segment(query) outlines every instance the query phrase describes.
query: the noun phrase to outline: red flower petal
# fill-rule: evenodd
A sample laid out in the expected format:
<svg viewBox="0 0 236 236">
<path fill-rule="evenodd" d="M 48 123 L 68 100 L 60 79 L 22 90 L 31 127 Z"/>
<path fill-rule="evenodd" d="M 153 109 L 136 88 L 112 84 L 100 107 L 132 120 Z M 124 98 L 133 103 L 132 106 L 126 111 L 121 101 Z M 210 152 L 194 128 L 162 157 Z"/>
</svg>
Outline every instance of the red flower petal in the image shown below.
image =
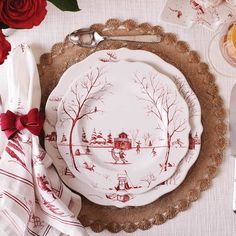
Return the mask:
<svg viewBox="0 0 236 236">
<path fill-rule="evenodd" d="M 12 28 L 21 28 L 28 29 L 38 25 L 43 21 L 47 13 L 46 7 L 47 5 L 47 1 L 45 0 L 20 0 L 22 1 L 16 0 L 0 0 L 0 21 L 1 21 L 7 25 Z"/>
<path fill-rule="evenodd" d="M 9 54 L 10 50 L 11 50 L 11 46 L 9 42 L 6 39 L 1 30 L 0 31 L 0 64 L 4 64 L 3 63 Z"/>
</svg>

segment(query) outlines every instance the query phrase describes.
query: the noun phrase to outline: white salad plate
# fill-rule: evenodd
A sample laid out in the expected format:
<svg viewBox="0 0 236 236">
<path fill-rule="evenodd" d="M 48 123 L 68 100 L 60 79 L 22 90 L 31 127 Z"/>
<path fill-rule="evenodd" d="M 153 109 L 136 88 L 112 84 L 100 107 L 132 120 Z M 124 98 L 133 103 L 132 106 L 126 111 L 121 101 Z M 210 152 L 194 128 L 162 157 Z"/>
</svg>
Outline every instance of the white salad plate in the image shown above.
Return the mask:
<svg viewBox="0 0 236 236">
<path fill-rule="evenodd" d="M 189 120 L 191 127 L 189 143 L 189 149 L 183 160 L 180 163 L 173 176 L 161 184 L 156 186 L 149 191 L 141 194 L 128 193 L 124 186 L 123 193 L 120 191 L 115 193 L 107 192 L 108 193 L 102 192 L 96 189 L 96 185 L 92 187 L 82 182 L 78 186 L 77 192 L 82 192 L 90 200 L 98 204 L 105 205 L 113 205 L 118 207 L 133 206 L 139 206 L 147 204 L 155 200 L 164 194 L 171 191 L 181 184 L 190 168 L 196 160 L 199 154 L 200 148 L 202 128 L 201 121 L 201 109 L 197 98 L 191 89 L 182 73 L 178 69 L 162 60 L 161 58 L 149 52 L 140 50 L 130 50 L 123 48 L 124 49 L 112 50 L 106 50 L 97 52 L 91 55 L 84 60 L 72 66 L 64 73 L 57 86 L 50 95 L 46 107 L 46 120 L 44 128 L 46 133 L 45 140 L 45 147 L 47 151 L 52 157 L 55 165 L 63 181 L 69 186 L 75 186 L 77 183 L 77 179 L 65 162 L 58 150 L 56 139 L 57 135 L 56 134 L 55 127 L 57 120 L 57 113 L 58 107 L 65 93 L 65 88 L 75 80 L 76 80 L 75 74 L 81 74 L 85 73 L 95 65 L 100 66 L 123 60 L 144 62 L 152 66 L 158 71 L 168 76 L 176 85 L 180 93 L 188 104 L 189 112 Z M 143 180 L 147 186 L 155 180 L 155 176 L 149 174 Z M 124 173 L 123 182 L 129 178 Z"/>
<path fill-rule="evenodd" d="M 57 111 L 58 120 L 56 126 L 58 151 L 66 162 L 68 167 L 78 181 L 76 185 L 68 186 L 77 191 L 77 186 L 84 182 L 102 192 L 114 194 L 121 188 L 120 180 L 126 178 L 130 181 L 124 183 L 126 191 L 131 194 L 143 193 L 147 191 L 171 177 L 175 171 L 179 163 L 188 151 L 189 143 L 189 133 L 190 129 L 188 108 L 187 104 L 178 91 L 174 83 L 166 76 L 155 70 L 149 65 L 139 62 L 118 61 L 92 68 L 83 75 L 74 74 L 73 77 L 78 78 L 71 84 L 66 85 L 69 89 L 62 99 Z M 149 176 L 153 176 L 153 180 L 148 185 L 145 181 Z"/>
</svg>

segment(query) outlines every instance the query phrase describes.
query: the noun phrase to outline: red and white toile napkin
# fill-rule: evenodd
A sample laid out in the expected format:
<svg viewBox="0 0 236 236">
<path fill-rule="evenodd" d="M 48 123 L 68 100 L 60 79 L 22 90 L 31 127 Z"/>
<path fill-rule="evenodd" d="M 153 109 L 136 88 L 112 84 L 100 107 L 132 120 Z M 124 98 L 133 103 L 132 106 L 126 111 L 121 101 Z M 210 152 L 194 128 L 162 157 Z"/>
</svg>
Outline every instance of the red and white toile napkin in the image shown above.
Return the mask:
<svg viewBox="0 0 236 236">
<path fill-rule="evenodd" d="M 30 132 L 30 128 L 21 125 L 21 121 L 22 115 L 27 115 L 33 108 L 33 117 L 31 113 L 25 118 L 32 128 L 39 120 L 39 115 L 36 108 L 40 108 L 41 92 L 37 67 L 32 53 L 29 47 L 25 45 L 21 45 L 12 52 L 8 62 L 8 77 L 4 79 L 8 80 L 8 95 L 7 104 L 3 104 L 1 112 L 7 113 L 7 109 L 17 115 L 17 122 L 12 122 L 14 115 L 8 116 L 5 120 L 6 126 L 0 135 L 0 235 L 54 235 L 52 236 L 61 235 L 86 235 L 85 229 L 76 218 L 81 208 L 81 201 L 80 197 L 72 193 L 60 180 L 52 164 L 52 160 L 40 146 L 38 137 Z M 7 132 L 11 134 L 8 140 L 5 136 Z M 12 123 L 16 128 L 11 127 Z M 3 121 L 4 114 L 1 115 Z"/>
</svg>

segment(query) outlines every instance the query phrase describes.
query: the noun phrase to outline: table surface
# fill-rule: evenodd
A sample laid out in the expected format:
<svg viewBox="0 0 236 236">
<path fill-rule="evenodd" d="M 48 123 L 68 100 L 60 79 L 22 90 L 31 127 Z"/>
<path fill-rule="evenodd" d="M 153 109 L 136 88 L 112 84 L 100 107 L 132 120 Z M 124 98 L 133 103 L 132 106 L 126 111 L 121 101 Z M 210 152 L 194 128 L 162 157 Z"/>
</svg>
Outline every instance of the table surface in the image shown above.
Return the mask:
<svg viewBox="0 0 236 236">
<path fill-rule="evenodd" d="M 48 52 L 53 44 L 63 41 L 65 35 L 81 27 L 87 27 L 95 23 L 105 23 L 108 18 L 117 18 L 123 20 L 130 18 L 135 20 L 140 23 L 144 22 L 148 22 L 154 25 L 158 24 L 162 26 L 166 32 L 173 32 L 177 34 L 180 39 L 188 42 L 193 50 L 197 50 L 200 54 L 203 60 L 207 62 L 207 51 L 209 43 L 214 33 L 200 26 L 195 26 L 190 29 L 186 29 L 179 27 L 170 25 L 159 21 L 159 16 L 166 0 L 79 0 L 81 11 L 76 13 L 63 13 L 49 3 L 48 6 L 48 13 L 46 18 L 40 26 L 30 30 L 18 30 L 8 38 L 13 46 L 22 43 L 26 43 L 31 46 L 38 62 L 41 54 Z M 233 213 L 232 208 L 233 174 L 233 160 L 227 148 L 224 161 L 220 168 L 217 176 L 213 181 L 210 189 L 202 193 L 200 199 L 193 203 L 188 210 L 179 214 L 173 219 L 159 226 L 153 226 L 149 231 L 137 231 L 130 235 L 141 236 L 139 235 L 189 236 L 227 236 L 236 235 L 236 214 Z M 217 83 L 220 89 L 220 93 L 224 100 L 227 111 L 228 113 L 230 92 L 233 85 L 236 81 L 236 79 L 224 77 L 215 73 Z M 0 90 L 4 91 L 7 85 L 7 80 L 3 64 L 0 68 L 0 77 L 2 82 Z M 107 231 L 98 234 L 102 236 L 113 235 Z M 98 235 L 89 229 L 88 229 L 89 235 Z M 126 233 L 122 232 L 117 235 L 126 235 Z"/>
</svg>

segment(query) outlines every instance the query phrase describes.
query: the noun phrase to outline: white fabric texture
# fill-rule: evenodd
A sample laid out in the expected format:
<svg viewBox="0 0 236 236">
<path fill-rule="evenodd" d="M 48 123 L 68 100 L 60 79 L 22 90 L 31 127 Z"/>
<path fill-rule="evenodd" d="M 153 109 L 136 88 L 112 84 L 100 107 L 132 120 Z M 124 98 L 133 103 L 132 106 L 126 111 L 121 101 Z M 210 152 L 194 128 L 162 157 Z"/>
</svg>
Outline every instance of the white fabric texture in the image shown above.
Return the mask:
<svg viewBox="0 0 236 236">
<path fill-rule="evenodd" d="M 78 0 L 81 10 L 80 12 L 73 13 L 61 12 L 49 2 L 48 7 L 48 13 L 41 25 L 30 30 L 18 30 L 8 38 L 12 45 L 17 45 L 21 42 L 30 44 L 38 63 L 40 55 L 49 51 L 54 44 L 63 40 L 67 34 L 81 27 L 87 27 L 95 23 L 103 23 L 110 18 L 117 18 L 123 20 L 130 18 L 135 20 L 139 23 L 147 22 L 155 25 L 157 24 L 162 25 L 165 31 L 176 33 L 181 40 L 187 41 L 190 45 L 191 49 L 199 52 L 203 61 L 208 62 L 207 57 L 207 51 L 209 43 L 214 33 L 200 26 L 195 26 L 190 29 L 186 29 L 164 23 L 159 21 L 159 16 L 166 0 Z M 154 226 L 150 229 L 146 231 L 139 230 L 131 234 L 121 232 L 116 235 L 149 236 L 203 236 L 231 236 L 236 235 L 236 214 L 233 213 L 232 208 L 233 174 L 233 168 L 234 160 L 230 156 L 229 150 L 227 148 L 224 161 L 220 167 L 219 171 L 210 188 L 206 191 L 202 193 L 200 199 L 193 203 L 188 210 L 179 214 L 171 220 L 169 220 L 162 225 Z M 216 77 L 216 82 L 219 87 L 221 95 L 225 102 L 225 106 L 228 112 L 229 106 L 229 100 L 231 88 L 236 81 L 236 77 L 231 79 L 216 74 L 212 68 L 210 68 Z M 4 94 L 7 89 L 6 64 L 0 67 L 0 78 L 2 82 L 0 87 L 3 103 L 5 98 Z M 114 235 L 107 231 L 97 234 L 88 229 L 89 235 L 110 236 Z M 221 61 L 219 60 L 219 67 L 221 67 Z"/>
<path fill-rule="evenodd" d="M 8 235 L 61 235 L 61 233 L 72 235 L 86 235 L 85 229 L 77 219 L 75 214 L 78 214 L 81 207 L 80 197 L 75 198 L 73 193 L 65 187 L 58 177 L 55 169 L 51 166 L 52 160 L 40 146 L 38 137 L 30 133 L 27 129 L 23 129 L 7 142 L 1 154 L 0 165 L 0 207 L 1 229 Z M 29 47 L 25 45 L 21 45 L 16 48 L 12 52 L 8 62 L 8 99 L 6 104 L 3 104 L 3 111 L 9 110 L 20 115 L 25 115 L 33 108 L 39 108 L 41 99 L 41 92 L 37 67 L 32 53 Z M 68 208 L 71 204 L 76 206 L 73 210 Z"/>
</svg>

